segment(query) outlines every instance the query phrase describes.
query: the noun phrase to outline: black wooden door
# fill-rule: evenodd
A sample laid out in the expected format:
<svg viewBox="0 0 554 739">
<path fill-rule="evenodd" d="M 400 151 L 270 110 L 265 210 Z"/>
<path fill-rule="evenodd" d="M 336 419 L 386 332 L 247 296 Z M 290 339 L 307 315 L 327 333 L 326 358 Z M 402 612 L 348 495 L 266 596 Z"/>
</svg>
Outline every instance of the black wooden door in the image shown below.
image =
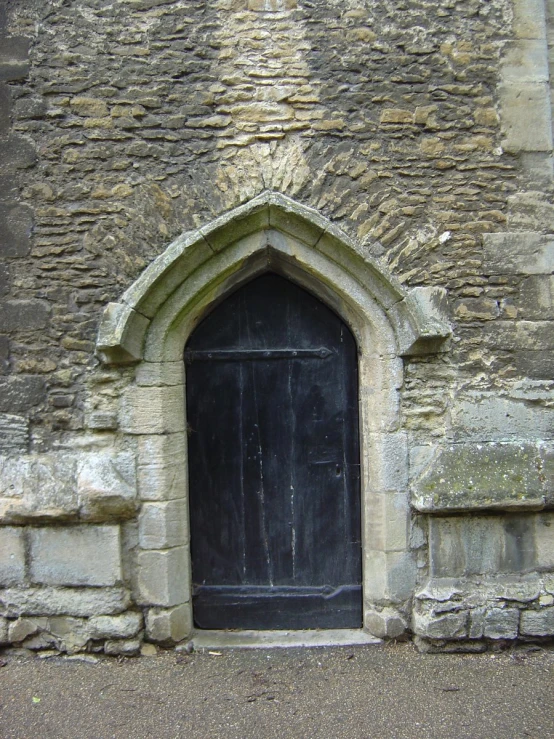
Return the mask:
<svg viewBox="0 0 554 739">
<path fill-rule="evenodd" d="M 359 464 L 356 345 L 348 327 L 320 301 L 291 282 L 275 274 L 265 274 L 240 288 L 210 313 L 194 331 L 185 350 L 187 397 L 189 472 L 194 619 L 199 628 L 282 629 L 360 627 L 362 622 Z"/>
</svg>

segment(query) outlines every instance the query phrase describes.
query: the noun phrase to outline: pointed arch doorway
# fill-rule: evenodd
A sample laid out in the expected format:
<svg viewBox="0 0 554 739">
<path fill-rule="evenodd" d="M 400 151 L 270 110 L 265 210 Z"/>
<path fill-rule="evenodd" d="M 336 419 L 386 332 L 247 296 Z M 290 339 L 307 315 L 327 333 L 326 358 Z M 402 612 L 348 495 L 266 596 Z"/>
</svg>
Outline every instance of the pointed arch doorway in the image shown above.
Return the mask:
<svg viewBox="0 0 554 739">
<path fill-rule="evenodd" d="M 187 402 L 193 610 L 195 626 L 206 629 L 259 629 L 360 628 L 362 624 L 362 588 L 357 353 L 354 337 L 342 319 L 304 289 L 275 273 L 266 273 L 245 284 L 219 304 L 192 333 L 185 351 Z"/>
<path fill-rule="evenodd" d="M 136 601 L 145 611 L 150 638 L 161 643 L 176 642 L 194 633 L 189 536 L 189 465 L 186 430 L 189 423 L 185 401 L 183 353 L 189 339 L 206 316 L 243 285 L 272 269 L 315 296 L 346 322 L 356 338 L 359 396 L 363 575 L 363 628 L 378 635 L 398 636 L 406 624 L 417 576 L 415 557 L 410 548 L 410 514 L 408 480 L 408 440 L 400 415 L 399 390 L 403 382 L 403 358 L 442 351 L 450 335 L 443 289 L 419 287 L 408 290 L 369 257 L 366 250 L 314 210 L 278 193 L 266 192 L 198 230 L 181 234 L 139 277 L 115 303 L 107 304 L 100 324 L 97 341 L 97 355 L 108 365 L 136 363 L 134 376 L 126 372 L 119 417 L 119 434 L 130 449 L 136 449 L 137 481 L 140 500 L 139 545 L 135 554 Z"/>
</svg>

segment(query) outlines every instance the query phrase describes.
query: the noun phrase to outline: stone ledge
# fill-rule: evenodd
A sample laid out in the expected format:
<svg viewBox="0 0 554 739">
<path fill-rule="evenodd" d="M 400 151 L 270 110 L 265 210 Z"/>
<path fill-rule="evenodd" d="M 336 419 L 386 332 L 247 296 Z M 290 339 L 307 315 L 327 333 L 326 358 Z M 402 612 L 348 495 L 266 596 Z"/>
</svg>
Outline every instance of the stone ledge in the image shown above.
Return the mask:
<svg viewBox="0 0 554 739">
<path fill-rule="evenodd" d="M 554 506 L 554 491 L 550 486 L 548 469 L 551 464 L 552 453 L 547 444 L 526 442 L 494 442 L 484 443 L 464 442 L 438 448 L 432 452 L 425 468 L 412 483 L 411 504 L 418 512 L 433 513 L 479 510 L 536 510 L 543 510 Z"/>
</svg>

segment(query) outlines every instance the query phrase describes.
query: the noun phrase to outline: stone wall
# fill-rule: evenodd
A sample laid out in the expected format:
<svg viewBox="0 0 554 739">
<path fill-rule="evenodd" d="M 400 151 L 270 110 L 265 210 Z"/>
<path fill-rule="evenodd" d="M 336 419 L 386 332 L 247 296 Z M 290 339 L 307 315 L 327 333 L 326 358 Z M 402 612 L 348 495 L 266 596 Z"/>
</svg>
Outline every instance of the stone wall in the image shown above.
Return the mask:
<svg viewBox="0 0 554 739">
<path fill-rule="evenodd" d="M 182 445 L 182 430 L 167 423 L 172 390 L 159 391 L 159 411 L 144 434 L 129 430 L 129 396 L 139 387 L 179 387 L 179 379 L 153 380 L 143 365 L 101 363 L 94 348 L 102 315 L 181 234 L 197 230 L 265 191 L 279 192 L 315 210 L 349 237 L 362 254 L 406 288 L 440 288 L 447 292 L 452 338 L 440 351 L 404 358 L 397 434 L 408 451 L 409 464 L 401 469 L 402 490 L 383 490 L 405 510 L 409 557 L 417 583 L 407 598 L 390 594 L 374 601 L 370 622 L 380 636 L 396 636 L 409 625 L 432 648 L 552 634 L 553 537 L 548 535 L 553 503 L 554 231 L 551 98 L 552 7 L 541 0 L 518 0 L 372 3 L 367 0 L 121 0 L 109 4 L 99 0 L 4 0 L 0 5 L 0 337 L 0 587 L 0 641 L 70 650 L 89 647 L 136 652 L 144 612 L 147 638 L 164 643 L 190 632 L 190 610 L 184 609 L 182 553 L 187 546 L 186 505 L 154 497 L 160 478 L 166 491 L 178 485 L 179 460 L 144 466 L 141 446 Z"/>
</svg>

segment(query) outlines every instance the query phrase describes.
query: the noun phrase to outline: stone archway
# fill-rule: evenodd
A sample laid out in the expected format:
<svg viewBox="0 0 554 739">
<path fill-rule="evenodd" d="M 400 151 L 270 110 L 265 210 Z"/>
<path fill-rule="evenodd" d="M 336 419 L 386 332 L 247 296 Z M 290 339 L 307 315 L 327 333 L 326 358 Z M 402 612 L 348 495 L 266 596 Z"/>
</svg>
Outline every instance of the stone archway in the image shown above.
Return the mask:
<svg viewBox="0 0 554 739">
<path fill-rule="evenodd" d="M 267 271 L 278 272 L 320 298 L 350 326 L 359 347 L 359 365 L 364 627 L 392 637 L 403 630 L 402 610 L 414 591 L 415 567 L 408 547 L 409 525 L 407 438 L 401 426 L 398 397 L 403 375 L 403 357 L 438 351 L 451 331 L 444 316 L 444 291 L 438 288 L 416 288 L 409 292 L 377 265 L 354 241 L 313 210 L 277 193 L 264 193 L 247 204 L 219 218 L 206 227 L 182 236 L 154 261 L 120 299 L 107 307 L 99 331 L 97 346 L 99 357 L 108 364 L 137 363 L 135 382 L 125 393 L 120 420 L 120 429 L 136 443 L 141 503 L 136 571 L 136 598 L 147 610 L 147 634 L 155 641 L 176 641 L 188 635 L 192 628 L 186 448 L 186 417 L 182 352 L 189 335 L 208 310 L 240 285 Z"/>
</svg>

